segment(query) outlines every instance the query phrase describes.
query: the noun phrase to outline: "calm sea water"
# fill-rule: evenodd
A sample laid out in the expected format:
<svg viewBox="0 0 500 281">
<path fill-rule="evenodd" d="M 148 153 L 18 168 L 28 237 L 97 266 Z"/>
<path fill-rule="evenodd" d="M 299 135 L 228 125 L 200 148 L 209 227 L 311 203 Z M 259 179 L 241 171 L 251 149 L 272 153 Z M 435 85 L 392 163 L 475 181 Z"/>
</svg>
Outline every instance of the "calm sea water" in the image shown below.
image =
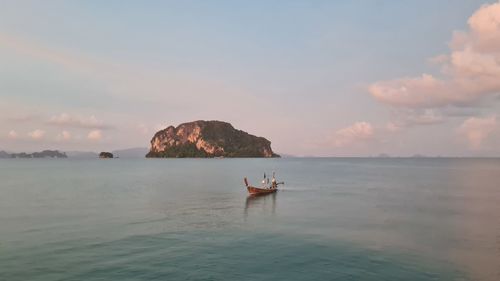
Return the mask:
<svg viewBox="0 0 500 281">
<path fill-rule="evenodd" d="M 285 159 L 142 159 L 78 160 L 20 159 L 0 161 L 0 280 L 473 280 L 500 281 L 500 159 Z M 286 183 L 282 191 L 265 197 L 247 198 L 242 179 L 246 175 L 253 184 L 261 180 L 262 173 L 274 171 Z"/>
</svg>

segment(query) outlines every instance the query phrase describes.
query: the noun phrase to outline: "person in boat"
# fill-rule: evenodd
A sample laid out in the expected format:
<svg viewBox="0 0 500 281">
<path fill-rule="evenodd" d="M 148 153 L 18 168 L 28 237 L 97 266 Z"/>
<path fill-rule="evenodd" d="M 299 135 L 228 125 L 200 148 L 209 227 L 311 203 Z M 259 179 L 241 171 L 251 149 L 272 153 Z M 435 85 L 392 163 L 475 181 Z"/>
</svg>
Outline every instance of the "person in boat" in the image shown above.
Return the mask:
<svg viewBox="0 0 500 281">
<path fill-rule="evenodd" d="M 273 171 L 273 176 L 270 184 L 269 178 L 267 177 L 265 173 L 264 172 L 264 177 L 262 181 L 262 186 L 267 188 L 268 189 L 276 189 L 278 186 L 278 184 L 275 178 L 275 174 Z"/>
<path fill-rule="evenodd" d="M 275 189 L 276 187 L 277 189 L 277 183 L 275 178 L 273 177 L 271 182 L 272 184 L 271 183 L 271 188 Z"/>
</svg>

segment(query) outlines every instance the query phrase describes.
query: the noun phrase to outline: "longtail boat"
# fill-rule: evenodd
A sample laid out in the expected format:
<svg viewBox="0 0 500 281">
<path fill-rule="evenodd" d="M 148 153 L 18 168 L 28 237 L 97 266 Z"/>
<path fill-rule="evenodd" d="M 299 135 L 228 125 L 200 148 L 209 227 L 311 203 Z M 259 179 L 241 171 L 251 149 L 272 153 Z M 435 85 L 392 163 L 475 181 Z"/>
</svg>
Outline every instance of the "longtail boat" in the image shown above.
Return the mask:
<svg viewBox="0 0 500 281">
<path fill-rule="evenodd" d="M 248 181 L 246 177 L 244 178 L 244 182 L 250 195 L 261 195 L 273 193 L 277 191 L 278 190 L 277 186 L 279 185 L 277 184 L 283 184 L 283 182 L 277 183 L 268 187 L 262 186 L 264 187 L 255 187 L 248 184 Z"/>
</svg>

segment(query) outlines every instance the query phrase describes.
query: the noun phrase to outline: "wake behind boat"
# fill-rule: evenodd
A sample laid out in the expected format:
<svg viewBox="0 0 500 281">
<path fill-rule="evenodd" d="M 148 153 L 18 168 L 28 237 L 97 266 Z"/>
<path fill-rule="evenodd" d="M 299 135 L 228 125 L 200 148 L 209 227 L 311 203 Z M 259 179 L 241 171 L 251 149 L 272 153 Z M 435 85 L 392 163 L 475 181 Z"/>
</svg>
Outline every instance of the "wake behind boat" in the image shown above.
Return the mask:
<svg viewBox="0 0 500 281">
<path fill-rule="evenodd" d="M 273 193 L 277 191 L 278 189 L 278 185 L 280 184 L 284 184 L 284 182 L 278 182 L 276 181 L 274 173 L 270 184 L 269 179 L 270 178 L 266 178 L 266 174 L 264 174 L 264 178 L 262 182 L 262 186 L 260 187 L 255 187 L 250 185 L 246 177 L 244 178 L 244 182 L 250 195 L 261 195 Z"/>
</svg>

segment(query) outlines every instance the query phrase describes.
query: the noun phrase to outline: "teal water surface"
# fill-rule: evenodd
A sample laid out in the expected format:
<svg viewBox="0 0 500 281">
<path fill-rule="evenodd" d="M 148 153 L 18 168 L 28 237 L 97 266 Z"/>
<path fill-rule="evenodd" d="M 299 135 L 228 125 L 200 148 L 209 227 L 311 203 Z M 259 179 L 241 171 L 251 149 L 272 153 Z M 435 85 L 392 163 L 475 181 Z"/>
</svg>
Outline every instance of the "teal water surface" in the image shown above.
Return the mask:
<svg viewBox="0 0 500 281">
<path fill-rule="evenodd" d="M 395 159 L 287 158 L 282 159 L 124 159 L 96 160 L 56 159 L 8 159 L 0 161 L 0 280 L 469 280 L 500 281 L 500 159 Z M 256 198 L 248 197 L 243 185 L 243 176 L 257 185 L 263 174 L 274 170 L 286 186 L 276 194 Z"/>
</svg>

